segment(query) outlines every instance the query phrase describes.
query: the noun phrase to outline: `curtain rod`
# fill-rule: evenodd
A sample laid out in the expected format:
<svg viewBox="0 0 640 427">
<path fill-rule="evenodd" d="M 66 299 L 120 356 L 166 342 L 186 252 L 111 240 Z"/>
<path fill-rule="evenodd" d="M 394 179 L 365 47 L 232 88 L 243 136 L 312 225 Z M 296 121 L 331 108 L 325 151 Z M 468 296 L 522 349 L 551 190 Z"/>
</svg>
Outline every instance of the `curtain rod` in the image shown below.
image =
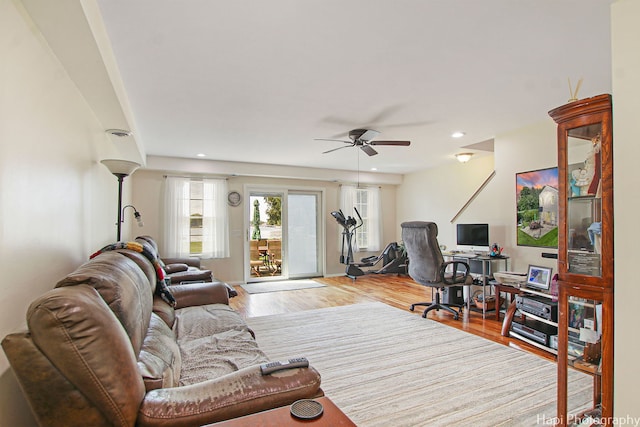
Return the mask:
<svg viewBox="0 0 640 427">
<path fill-rule="evenodd" d="M 369 187 L 375 187 L 375 185 L 366 185 L 361 183 L 360 185 L 354 184 L 347 184 L 341 183 L 340 182 L 339 187 L 341 187 L 344 185 L 352 185 L 358 187 L 356 188 Z M 378 184 L 377 188 L 382 189 L 383 187 L 379 185 Z"/>
<path fill-rule="evenodd" d="M 174 175 L 163 175 L 163 178 L 174 177 L 179 178 L 194 179 L 198 179 L 215 178 L 228 180 L 229 178 L 228 176 L 220 175 L 214 175 L 198 176 L 194 176 Z"/>
</svg>

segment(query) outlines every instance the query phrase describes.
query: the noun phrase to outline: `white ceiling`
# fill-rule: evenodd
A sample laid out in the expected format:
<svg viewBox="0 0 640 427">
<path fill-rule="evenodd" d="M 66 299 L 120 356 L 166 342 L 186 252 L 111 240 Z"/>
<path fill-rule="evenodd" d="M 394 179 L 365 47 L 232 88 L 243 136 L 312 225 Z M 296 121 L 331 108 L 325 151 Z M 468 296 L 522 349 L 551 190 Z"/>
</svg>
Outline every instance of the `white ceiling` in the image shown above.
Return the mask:
<svg viewBox="0 0 640 427">
<path fill-rule="evenodd" d="M 200 152 L 209 159 L 351 170 L 377 168 L 380 172 L 405 173 L 449 162 L 463 147 L 485 141 L 511 130 L 548 119 L 547 111 L 567 101 L 569 95 L 568 78 L 574 86 L 583 77 L 579 98 L 611 92 L 610 0 L 280 0 L 258 1 L 236 0 L 96 0 L 131 110 L 132 128 L 148 155 L 194 158 Z M 411 147 L 376 147 L 380 154 L 371 158 L 353 147 L 326 154 L 322 152 L 342 145 L 338 142 L 314 141 L 314 138 L 345 138 L 348 130 L 361 127 L 374 128 L 382 133 L 377 139 L 409 139 Z M 455 141 L 449 135 L 459 129 L 467 135 Z"/>
</svg>

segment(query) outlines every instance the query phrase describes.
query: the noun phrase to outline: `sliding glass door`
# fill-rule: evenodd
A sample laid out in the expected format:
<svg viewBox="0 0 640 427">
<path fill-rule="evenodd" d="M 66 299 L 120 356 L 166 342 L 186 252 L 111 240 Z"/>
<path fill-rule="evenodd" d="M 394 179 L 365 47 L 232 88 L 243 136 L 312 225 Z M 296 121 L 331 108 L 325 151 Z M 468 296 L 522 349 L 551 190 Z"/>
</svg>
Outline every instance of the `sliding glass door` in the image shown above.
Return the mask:
<svg viewBox="0 0 640 427">
<path fill-rule="evenodd" d="M 320 242 L 319 193 L 288 192 L 288 216 L 286 237 L 289 256 L 288 261 L 288 275 L 292 278 L 315 276 L 321 275 L 320 258 Z"/>
<path fill-rule="evenodd" d="M 321 203 L 322 193 L 318 191 L 266 188 L 249 188 L 247 192 L 249 195 L 248 212 L 246 212 L 247 236 L 245 251 L 245 282 L 252 282 L 321 276 L 322 270 Z"/>
</svg>

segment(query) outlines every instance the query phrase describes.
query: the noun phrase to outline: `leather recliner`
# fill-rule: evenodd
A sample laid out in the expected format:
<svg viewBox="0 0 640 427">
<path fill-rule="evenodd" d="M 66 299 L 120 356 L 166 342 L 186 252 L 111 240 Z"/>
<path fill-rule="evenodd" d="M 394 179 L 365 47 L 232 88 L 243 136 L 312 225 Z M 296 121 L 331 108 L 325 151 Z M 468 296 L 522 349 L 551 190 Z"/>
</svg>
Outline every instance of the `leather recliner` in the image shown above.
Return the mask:
<svg viewBox="0 0 640 427">
<path fill-rule="evenodd" d="M 160 257 L 158 246 L 154 239 L 149 235 L 135 237 L 135 241 L 150 249 L 157 257 L 164 266 L 166 276 L 170 279 L 171 285 L 178 285 L 187 283 L 208 282 L 220 282 L 226 287 L 230 298 L 237 296 L 237 291 L 231 286 L 216 279 L 211 270 L 202 269 L 200 259 L 196 257 L 184 257 L 164 258 Z"/>
<path fill-rule="evenodd" d="M 200 259 L 196 257 L 183 257 L 165 258 L 160 256 L 158 245 L 151 236 L 145 235 L 136 237 L 135 241 L 140 243 L 149 245 L 153 251 L 161 260 L 165 267 L 164 268 L 167 275 L 171 280 L 171 284 L 178 284 L 182 282 L 213 282 L 213 274 L 211 270 L 202 269 Z"/>
</svg>

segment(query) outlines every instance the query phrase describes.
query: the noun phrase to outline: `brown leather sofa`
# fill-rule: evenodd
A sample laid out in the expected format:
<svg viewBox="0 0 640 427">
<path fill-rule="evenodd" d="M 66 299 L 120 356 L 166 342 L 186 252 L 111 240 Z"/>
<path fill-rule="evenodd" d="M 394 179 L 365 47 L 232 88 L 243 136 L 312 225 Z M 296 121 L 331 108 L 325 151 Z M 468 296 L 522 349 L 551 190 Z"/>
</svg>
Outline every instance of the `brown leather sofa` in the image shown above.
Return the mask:
<svg viewBox="0 0 640 427">
<path fill-rule="evenodd" d="M 201 282 L 218 282 L 211 270 L 202 269 L 200 258 L 194 257 L 160 258 L 158 246 L 154 239 L 149 235 L 135 237 L 135 241 L 141 244 L 151 251 L 162 263 L 166 275 L 170 280 L 170 285 Z M 237 291 L 231 286 L 221 281 L 227 288 L 229 297 L 233 297 L 237 296 Z"/>
<path fill-rule="evenodd" d="M 290 369 L 267 375 L 261 375 L 259 365 L 270 360 L 258 347 L 252 333 L 237 312 L 228 306 L 228 293 L 222 283 L 198 283 L 170 287 L 178 305 L 172 307 L 154 294 L 156 286 L 156 272 L 151 262 L 139 252 L 125 249 L 101 253 L 58 282 L 55 288 L 33 301 L 27 312 L 28 331 L 8 335 L 2 342 L 3 348 L 39 423 L 44 426 L 197 426 L 289 404 L 299 399 L 322 396 L 319 373 L 311 367 Z"/>
<path fill-rule="evenodd" d="M 212 282 L 214 278 L 211 270 L 202 269 L 200 259 L 196 257 L 186 257 L 168 258 L 160 257 L 158 246 L 154 239 L 149 235 L 135 237 L 135 241 L 145 245 L 149 245 L 156 255 L 161 259 L 168 277 L 171 279 L 171 284 L 178 284 L 182 282 Z"/>
</svg>

